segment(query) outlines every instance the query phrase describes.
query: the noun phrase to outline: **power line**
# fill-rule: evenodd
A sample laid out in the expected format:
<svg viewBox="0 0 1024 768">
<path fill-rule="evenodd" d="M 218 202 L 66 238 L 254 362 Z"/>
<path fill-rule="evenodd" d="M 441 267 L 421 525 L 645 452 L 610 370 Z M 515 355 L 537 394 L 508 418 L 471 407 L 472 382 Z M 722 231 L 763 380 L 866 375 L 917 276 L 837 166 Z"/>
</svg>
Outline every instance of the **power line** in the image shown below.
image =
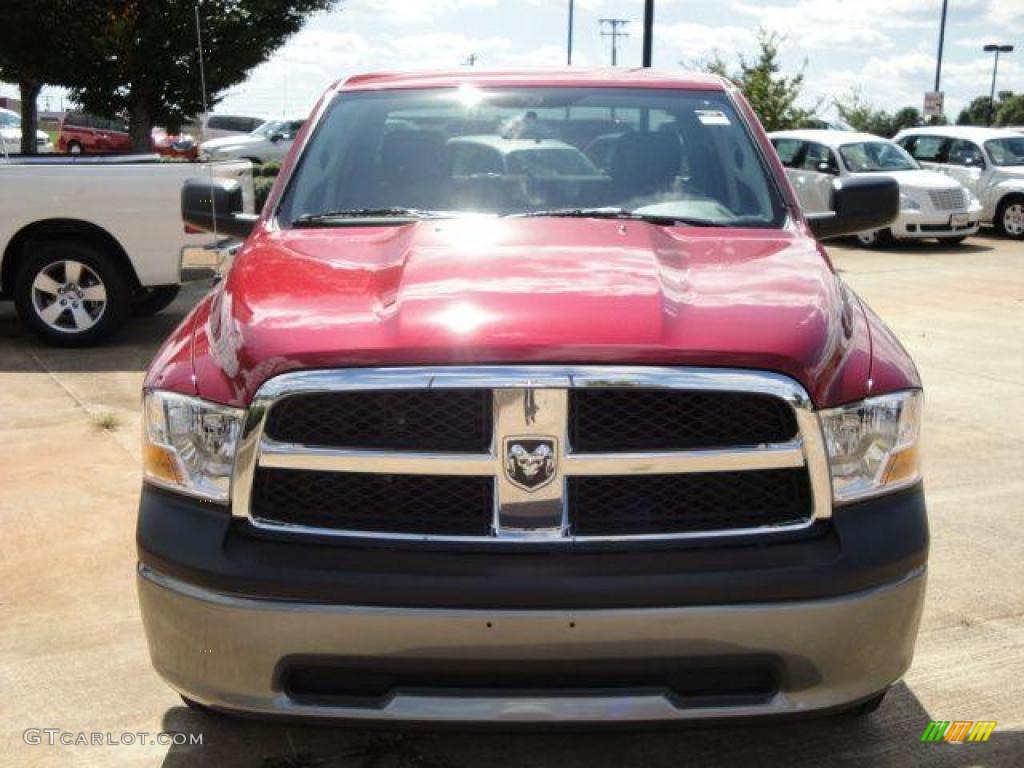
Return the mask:
<svg viewBox="0 0 1024 768">
<path fill-rule="evenodd" d="M 617 61 L 618 39 L 629 37 L 629 33 L 623 30 L 630 23 L 628 20 L 619 18 L 601 18 L 599 22 L 601 26 L 601 37 L 611 37 L 611 62 L 612 66 L 617 66 Z"/>
</svg>

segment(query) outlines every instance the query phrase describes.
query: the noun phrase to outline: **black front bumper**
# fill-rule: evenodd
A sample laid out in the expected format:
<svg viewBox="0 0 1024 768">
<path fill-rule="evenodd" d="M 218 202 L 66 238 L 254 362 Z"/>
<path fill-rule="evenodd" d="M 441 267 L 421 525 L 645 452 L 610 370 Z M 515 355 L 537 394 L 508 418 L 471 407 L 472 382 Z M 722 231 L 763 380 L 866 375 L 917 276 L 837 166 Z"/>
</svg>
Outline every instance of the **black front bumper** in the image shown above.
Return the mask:
<svg viewBox="0 0 1024 768">
<path fill-rule="evenodd" d="M 927 563 L 929 538 L 923 488 L 918 487 L 836 509 L 832 518 L 799 533 L 654 544 L 493 546 L 357 541 L 270 536 L 230 517 L 228 509 L 146 486 L 142 491 L 137 534 L 139 562 L 155 571 L 203 589 L 240 596 L 342 605 L 478 609 L 593 609 L 676 607 L 807 600 L 852 594 L 897 581 Z"/>
</svg>

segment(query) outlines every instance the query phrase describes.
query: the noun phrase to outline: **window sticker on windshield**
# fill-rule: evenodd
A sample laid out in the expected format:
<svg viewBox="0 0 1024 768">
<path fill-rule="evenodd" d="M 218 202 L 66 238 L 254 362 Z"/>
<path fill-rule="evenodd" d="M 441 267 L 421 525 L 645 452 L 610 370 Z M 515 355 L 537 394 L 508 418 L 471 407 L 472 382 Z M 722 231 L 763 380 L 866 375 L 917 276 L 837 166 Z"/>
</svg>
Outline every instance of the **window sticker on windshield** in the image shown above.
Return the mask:
<svg viewBox="0 0 1024 768">
<path fill-rule="evenodd" d="M 695 110 L 695 114 L 703 125 L 730 125 L 730 121 L 724 112 L 717 110 Z"/>
</svg>

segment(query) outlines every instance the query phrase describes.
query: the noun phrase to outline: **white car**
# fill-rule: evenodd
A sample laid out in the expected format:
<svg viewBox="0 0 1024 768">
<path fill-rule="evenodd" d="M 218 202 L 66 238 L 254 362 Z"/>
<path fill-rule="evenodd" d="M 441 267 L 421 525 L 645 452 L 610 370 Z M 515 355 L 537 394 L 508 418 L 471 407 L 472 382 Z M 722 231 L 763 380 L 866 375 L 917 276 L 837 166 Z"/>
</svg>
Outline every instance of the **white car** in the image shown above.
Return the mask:
<svg viewBox="0 0 1024 768">
<path fill-rule="evenodd" d="M 979 199 L 983 207 L 982 223 L 992 224 L 1004 234 L 1016 238 L 1024 239 L 1024 136 L 1012 130 L 967 126 L 948 126 L 907 129 L 897 135 L 895 140 L 911 154 L 922 166 L 945 174 L 965 186 Z"/>
<path fill-rule="evenodd" d="M 267 118 L 235 115 L 213 114 L 206 114 L 202 121 L 200 133 L 204 141 L 219 138 L 246 135 L 251 133 L 267 122 Z"/>
<path fill-rule="evenodd" d="M 795 189 L 802 207 L 809 212 L 829 211 L 833 179 L 878 174 L 884 174 L 895 179 L 900 186 L 900 214 L 891 226 L 885 229 L 859 233 L 857 237 L 863 245 L 877 246 L 893 239 L 917 239 L 934 238 L 949 243 L 958 243 L 978 232 L 983 207 L 970 191 L 950 177 L 924 169 L 896 143 L 871 134 L 828 130 L 797 130 L 770 133 L 769 137 L 786 169 L 787 176 Z"/>
<path fill-rule="evenodd" d="M 13 299 L 24 326 L 46 342 L 69 347 L 95 344 L 117 331 L 130 317 L 156 313 L 173 301 L 183 281 L 212 276 L 224 251 L 211 235 L 182 227 L 180 203 L 184 181 L 195 176 L 228 180 L 244 211 L 253 212 L 252 164 L 244 161 L 206 165 L 178 162 L 157 162 L 156 155 L 100 158 L 58 155 L 44 158 L 0 158 L 0 298 Z"/>
<path fill-rule="evenodd" d="M 200 157 L 212 160 L 230 160 L 247 159 L 259 164 L 275 161 L 279 162 L 284 159 L 291 147 L 298 132 L 304 123 L 304 118 L 294 120 L 275 120 L 267 122 L 249 134 L 240 136 L 231 136 L 207 141 L 200 145 Z"/>
<path fill-rule="evenodd" d="M 22 136 L 21 126 L 22 122 L 21 117 L 18 113 L 11 110 L 0 108 L 0 144 L 0 155 L 20 153 Z M 38 129 L 36 135 L 36 153 L 54 153 L 54 146 L 48 134 Z"/>
</svg>

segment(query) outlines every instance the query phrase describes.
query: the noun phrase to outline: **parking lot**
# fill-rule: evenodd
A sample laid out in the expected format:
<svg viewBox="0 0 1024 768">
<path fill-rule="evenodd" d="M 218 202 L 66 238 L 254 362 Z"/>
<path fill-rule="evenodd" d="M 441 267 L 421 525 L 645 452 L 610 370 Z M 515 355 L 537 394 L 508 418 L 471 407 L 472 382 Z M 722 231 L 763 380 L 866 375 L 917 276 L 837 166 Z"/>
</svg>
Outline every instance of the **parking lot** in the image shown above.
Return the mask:
<svg viewBox="0 0 1024 768">
<path fill-rule="evenodd" d="M 322 766 L 536 766 L 825 765 L 1020 766 L 1024 751 L 1024 544 L 1020 532 L 1024 493 L 1024 246 L 995 236 L 979 236 L 960 246 L 912 245 L 874 252 L 834 245 L 829 250 L 848 281 L 894 329 L 919 365 L 927 389 L 926 480 L 932 528 L 929 594 L 914 666 L 875 715 L 859 720 L 838 718 L 772 726 L 695 728 L 648 732 L 483 733 L 367 731 L 267 724 L 212 717 L 186 709 L 150 668 L 135 596 L 134 519 L 139 483 L 139 394 L 144 368 L 157 346 L 202 292 L 199 286 L 184 292 L 169 311 L 132 324 L 110 347 L 66 351 L 39 345 L 22 331 L 10 304 L 0 305 L 0 667 L 5 765 Z M 24 744 L 22 733 L 29 727 L 91 733 L 178 731 L 202 735 L 202 746 L 56 746 Z M 920 735 L 931 720 L 997 720 L 995 732 L 985 744 L 921 744 Z"/>
</svg>

